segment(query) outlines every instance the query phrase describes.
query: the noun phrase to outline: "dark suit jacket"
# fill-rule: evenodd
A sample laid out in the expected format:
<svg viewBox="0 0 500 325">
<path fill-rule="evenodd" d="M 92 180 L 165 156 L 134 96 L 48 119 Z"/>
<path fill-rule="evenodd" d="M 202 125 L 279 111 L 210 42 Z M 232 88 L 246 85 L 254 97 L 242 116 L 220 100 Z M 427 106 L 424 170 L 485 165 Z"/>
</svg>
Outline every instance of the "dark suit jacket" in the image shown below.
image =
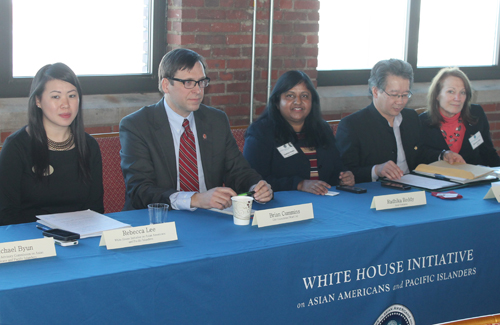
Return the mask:
<svg viewBox="0 0 500 325">
<path fill-rule="evenodd" d="M 171 130 L 162 97 L 157 104 L 144 107 L 122 119 L 120 123 L 121 164 L 126 186 L 126 200 L 124 210 L 146 208 L 149 203 L 157 202 L 170 204 L 169 196 L 177 191 L 177 177 L 175 152 Z M 262 178 L 249 165 L 241 153 L 231 132 L 227 116 L 224 112 L 201 104 L 199 109 L 194 113 L 202 163 L 207 189 L 225 185 L 238 192 L 248 191 L 251 186 L 257 183 Z"/>
<path fill-rule="evenodd" d="M 471 106 L 471 115 L 477 119 L 477 123 L 473 125 L 464 122 L 466 129 L 462 146 L 459 153 L 468 164 L 491 166 L 500 166 L 500 159 L 494 147 L 490 136 L 489 125 L 487 118 L 481 106 L 473 104 Z M 419 116 L 422 125 L 423 141 L 424 146 L 433 151 L 439 153 L 443 150 L 450 150 L 439 128 L 435 126 L 430 126 L 430 118 L 426 111 Z M 473 149 L 468 139 L 478 132 L 480 132 L 484 142 L 475 149 Z"/>
<path fill-rule="evenodd" d="M 342 160 L 345 166 L 354 173 L 356 182 L 371 182 L 371 171 L 373 166 L 379 164 L 384 163 L 390 160 L 397 163 L 397 145 L 393 130 L 389 125 L 386 119 L 380 114 L 372 103 L 365 108 L 344 118 L 341 119 L 336 134 L 337 146 L 340 152 Z M 403 119 L 400 127 L 400 131 L 404 150 L 408 166 L 411 172 L 420 162 L 428 162 L 437 160 L 438 156 L 437 154 L 434 159 L 430 158 L 421 151 L 420 123 L 417 113 L 412 109 L 404 108 L 401 112 Z"/>
<path fill-rule="evenodd" d="M 302 180 L 310 178 L 310 165 L 309 158 L 305 155 L 297 144 L 294 145 L 298 153 L 285 159 L 276 148 L 284 144 L 276 142 L 274 134 L 275 131 L 273 122 L 266 118 L 260 119 L 250 125 L 245 136 L 244 156 L 248 160 L 250 164 L 272 187 L 274 191 L 280 191 L 297 190 L 297 186 Z M 323 126 L 328 137 L 328 146 L 324 148 L 316 148 L 319 179 L 324 181 L 332 185 L 338 185 L 340 172 L 345 170 L 340 158 L 339 153 L 335 145 L 335 138 L 332 131 L 326 121 Z"/>
</svg>

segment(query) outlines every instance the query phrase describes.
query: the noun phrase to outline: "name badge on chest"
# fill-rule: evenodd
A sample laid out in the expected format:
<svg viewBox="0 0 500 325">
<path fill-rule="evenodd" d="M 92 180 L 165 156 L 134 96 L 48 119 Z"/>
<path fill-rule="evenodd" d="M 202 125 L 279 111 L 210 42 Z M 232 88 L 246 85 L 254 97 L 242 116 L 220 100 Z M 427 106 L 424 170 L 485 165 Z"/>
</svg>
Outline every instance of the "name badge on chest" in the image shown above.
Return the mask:
<svg viewBox="0 0 500 325">
<path fill-rule="evenodd" d="M 291 142 L 288 143 L 283 145 L 279 147 L 277 147 L 277 149 L 284 158 L 287 158 L 294 155 L 298 153 L 298 152 Z"/>
<path fill-rule="evenodd" d="M 469 138 L 469 141 L 471 145 L 473 150 L 475 149 L 483 143 L 484 141 L 480 132 L 479 130 L 478 132 Z"/>
</svg>

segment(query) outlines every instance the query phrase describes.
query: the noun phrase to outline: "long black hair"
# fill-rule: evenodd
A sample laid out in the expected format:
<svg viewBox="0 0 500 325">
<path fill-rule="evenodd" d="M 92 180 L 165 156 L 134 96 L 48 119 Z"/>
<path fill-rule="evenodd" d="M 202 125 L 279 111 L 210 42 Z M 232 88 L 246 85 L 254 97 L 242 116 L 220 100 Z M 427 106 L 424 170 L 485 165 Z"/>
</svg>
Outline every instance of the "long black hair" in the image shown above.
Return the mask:
<svg viewBox="0 0 500 325">
<path fill-rule="evenodd" d="M 283 143 L 294 142 L 297 140 L 297 136 L 291 125 L 285 120 L 280 111 L 280 105 L 281 95 L 301 83 L 305 84 L 306 88 L 310 91 L 312 98 L 311 110 L 309 114 L 306 118 L 301 132 L 304 133 L 307 146 L 316 147 L 326 146 L 328 137 L 324 122 L 321 116 L 320 101 L 319 96 L 313 84 L 308 75 L 301 71 L 296 70 L 292 70 L 284 73 L 278 80 L 271 93 L 268 103 L 264 112 L 259 119 L 264 118 L 269 118 L 273 123 L 275 127 L 275 138 L 277 142 Z"/>
<path fill-rule="evenodd" d="M 69 83 L 76 87 L 79 98 L 79 103 L 78 112 L 70 127 L 72 133 L 74 137 L 74 144 L 78 154 L 78 163 L 80 175 L 85 183 L 90 180 L 90 155 L 86 140 L 83 122 L 82 101 L 82 90 L 78 79 L 73 71 L 66 65 L 62 63 L 47 64 L 39 70 L 32 81 L 28 105 L 28 122 L 29 132 L 31 139 L 31 148 L 34 166 L 34 173 L 39 180 L 42 180 L 44 175 L 48 172 L 49 166 L 49 153 L 47 137 L 43 122 L 43 111 L 37 106 L 36 101 L 41 99 L 47 82 L 53 80 L 61 80 Z"/>
</svg>

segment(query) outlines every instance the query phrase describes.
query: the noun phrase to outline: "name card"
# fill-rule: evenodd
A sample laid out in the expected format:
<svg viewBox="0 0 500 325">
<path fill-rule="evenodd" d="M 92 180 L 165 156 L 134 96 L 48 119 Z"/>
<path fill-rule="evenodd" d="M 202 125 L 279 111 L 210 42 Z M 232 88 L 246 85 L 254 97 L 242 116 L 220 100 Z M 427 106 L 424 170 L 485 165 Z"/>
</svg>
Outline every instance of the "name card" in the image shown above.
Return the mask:
<svg viewBox="0 0 500 325">
<path fill-rule="evenodd" d="M 0 263 L 5 263 L 21 261 L 39 258 L 42 258 L 56 256 L 55 244 L 53 238 L 47 238 L 43 238 L 21 241 L 2 243 L 0 243 Z"/>
<path fill-rule="evenodd" d="M 107 249 L 115 249 L 152 244 L 176 240 L 178 239 L 176 231 L 175 222 L 167 222 L 169 223 L 154 224 L 143 226 L 127 228 L 116 229 L 103 232 L 99 246 L 103 246 L 106 245 Z"/>
<path fill-rule="evenodd" d="M 377 211 L 380 210 L 399 208 L 415 206 L 422 205 L 426 205 L 426 200 L 425 191 L 417 191 L 419 192 L 414 192 L 398 194 L 377 196 L 374 197 L 370 208 L 376 208 Z"/>
<path fill-rule="evenodd" d="M 256 225 L 260 228 L 261 227 L 271 226 L 275 225 L 288 223 L 310 219 L 314 218 L 312 203 L 297 205 L 279 208 L 269 209 L 257 211 L 255 212 L 252 224 L 252 226 Z"/>
<path fill-rule="evenodd" d="M 483 199 L 487 199 L 496 198 L 498 203 L 500 203 L 500 182 L 493 182 L 495 183 L 491 183 L 491 187 L 484 197 Z"/>
</svg>

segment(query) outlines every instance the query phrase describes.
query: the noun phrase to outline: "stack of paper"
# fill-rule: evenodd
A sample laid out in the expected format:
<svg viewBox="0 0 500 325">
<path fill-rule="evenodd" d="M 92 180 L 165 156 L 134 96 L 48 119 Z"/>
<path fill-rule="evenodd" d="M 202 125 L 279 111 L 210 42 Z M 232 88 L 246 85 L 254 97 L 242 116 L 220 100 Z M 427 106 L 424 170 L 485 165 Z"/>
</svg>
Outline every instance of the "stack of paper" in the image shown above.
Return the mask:
<svg viewBox="0 0 500 325">
<path fill-rule="evenodd" d="M 393 182 L 405 184 L 415 187 L 424 189 L 433 190 L 440 190 L 444 188 L 455 187 L 459 184 L 456 183 L 422 176 L 410 174 L 403 175 L 399 180 Z"/>
<path fill-rule="evenodd" d="M 103 231 L 129 227 L 131 225 L 123 223 L 91 210 L 86 210 L 82 211 L 55 214 L 43 215 L 37 216 L 39 223 L 54 229 L 61 229 L 80 234 L 80 238 L 101 236 Z"/>
<path fill-rule="evenodd" d="M 444 176 L 448 178 L 452 181 L 464 184 L 466 183 L 497 178 L 491 174 L 495 171 L 489 167 L 466 164 L 450 164 L 445 161 L 437 161 L 428 165 L 422 164 L 418 165 L 414 171 L 420 174 L 435 177 Z"/>
</svg>

